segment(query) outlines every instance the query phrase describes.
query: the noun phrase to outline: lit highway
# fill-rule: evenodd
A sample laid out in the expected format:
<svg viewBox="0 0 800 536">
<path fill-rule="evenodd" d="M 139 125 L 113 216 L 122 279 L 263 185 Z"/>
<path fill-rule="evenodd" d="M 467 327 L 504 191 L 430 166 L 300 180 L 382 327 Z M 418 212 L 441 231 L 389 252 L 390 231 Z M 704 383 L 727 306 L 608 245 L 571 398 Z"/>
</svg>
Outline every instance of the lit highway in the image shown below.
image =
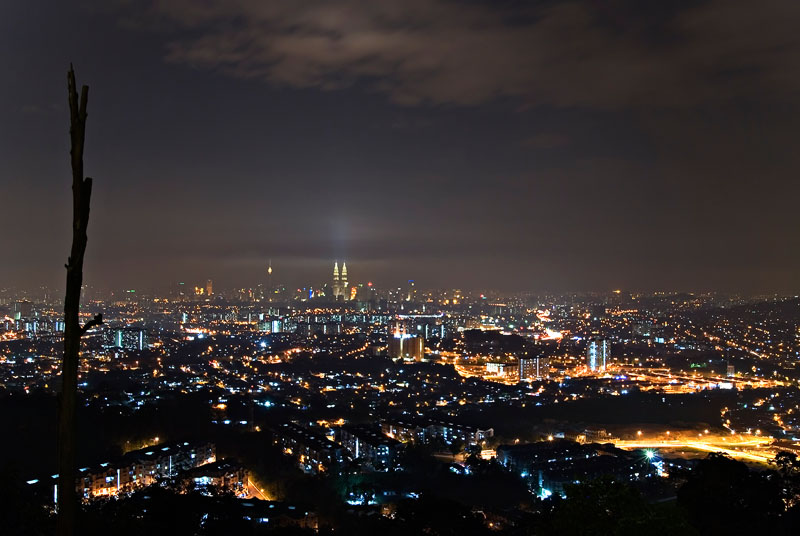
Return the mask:
<svg viewBox="0 0 800 536">
<path fill-rule="evenodd" d="M 758 437 L 746 438 L 742 436 L 730 439 L 723 436 L 704 436 L 699 439 L 682 438 L 666 440 L 660 439 L 650 440 L 646 439 L 628 440 L 620 440 L 615 442 L 616 447 L 626 449 L 638 449 L 642 448 L 663 449 L 693 449 L 698 451 L 723 453 L 733 458 L 760 463 L 769 463 L 773 457 L 767 450 L 773 439 Z"/>
</svg>

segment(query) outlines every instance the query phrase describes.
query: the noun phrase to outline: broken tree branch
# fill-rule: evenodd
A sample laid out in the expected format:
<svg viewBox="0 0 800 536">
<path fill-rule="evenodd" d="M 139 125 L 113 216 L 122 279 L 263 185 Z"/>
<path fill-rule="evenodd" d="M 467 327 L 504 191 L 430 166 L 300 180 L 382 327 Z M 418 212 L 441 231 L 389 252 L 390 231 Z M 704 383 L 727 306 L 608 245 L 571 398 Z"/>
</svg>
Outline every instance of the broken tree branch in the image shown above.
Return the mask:
<svg viewBox="0 0 800 536">
<path fill-rule="evenodd" d="M 81 335 L 85 334 L 88 331 L 95 327 L 103 324 L 102 314 L 96 314 L 93 319 L 86 323 L 81 329 Z"/>
<path fill-rule="evenodd" d="M 79 356 L 81 336 L 90 329 L 102 323 L 102 315 L 97 315 L 82 328 L 79 319 L 84 257 L 87 243 L 87 232 L 93 179 L 83 176 L 83 154 L 87 113 L 88 87 L 83 85 L 79 99 L 77 92 L 74 71 L 71 64 L 68 76 L 68 88 L 70 112 L 70 127 L 73 206 L 72 245 L 66 268 L 67 272 L 64 308 L 65 316 L 64 349 L 62 364 L 62 384 L 59 399 L 58 462 L 59 476 L 57 486 L 57 533 L 61 536 L 71 536 L 75 535 L 78 506 L 75 479 L 76 439 L 75 421 Z"/>
</svg>

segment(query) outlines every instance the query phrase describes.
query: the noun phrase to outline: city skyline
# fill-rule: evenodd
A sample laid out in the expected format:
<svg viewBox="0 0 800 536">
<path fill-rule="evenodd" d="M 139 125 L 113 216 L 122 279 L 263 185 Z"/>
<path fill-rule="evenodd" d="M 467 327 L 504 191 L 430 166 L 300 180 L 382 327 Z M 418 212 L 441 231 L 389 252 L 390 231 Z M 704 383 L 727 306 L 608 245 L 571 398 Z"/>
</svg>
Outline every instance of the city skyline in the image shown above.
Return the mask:
<svg viewBox="0 0 800 536">
<path fill-rule="evenodd" d="M 791 136 L 800 114 L 795 103 L 799 82 L 789 71 L 800 51 L 791 20 L 799 8 L 795 2 L 771 0 L 753 14 L 743 1 L 661 2 L 655 7 L 634 2 L 474 3 L 464 10 L 447 1 L 362 3 L 355 0 L 308 4 L 304 10 L 255 2 L 164 2 L 142 3 L 86 1 L 76 6 L 40 0 L 2 6 L 3 58 L 15 82 L 0 88 L 0 155 L 4 162 L 0 210 L 15 230 L 0 235 L 0 248 L 10 261 L 0 264 L 0 282 L 21 287 L 60 283 L 66 249 L 69 202 L 63 71 L 72 60 L 93 92 L 87 140 L 87 171 L 96 179 L 85 280 L 100 287 L 157 286 L 163 281 L 212 278 L 224 286 L 257 283 L 269 258 L 302 281 L 311 279 L 332 259 L 345 257 L 373 280 L 394 282 L 415 278 L 432 287 L 548 291 L 627 289 L 793 293 L 800 264 L 791 204 L 799 192 L 794 176 L 800 167 Z"/>
<path fill-rule="evenodd" d="M 793 144 L 800 120 L 800 3 L 796 0 L 507 0 L 28 0 L 0 3 L 0 60 L 7 78 L 0 91 L 0 412 L 5 418 L 0 453 L 0 525 L 7 534 L 385 535 L 800 534 L 800 249 L 796 245 L 800 157 Z"/>
</svg>

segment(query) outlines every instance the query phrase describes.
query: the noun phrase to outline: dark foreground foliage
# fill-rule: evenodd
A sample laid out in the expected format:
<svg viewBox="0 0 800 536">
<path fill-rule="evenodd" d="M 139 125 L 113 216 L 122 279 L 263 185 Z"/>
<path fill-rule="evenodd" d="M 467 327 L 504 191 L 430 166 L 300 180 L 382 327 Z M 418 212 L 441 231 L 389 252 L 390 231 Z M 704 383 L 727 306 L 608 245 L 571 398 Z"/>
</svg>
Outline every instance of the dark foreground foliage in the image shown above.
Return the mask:
<svg viewBox="0 0 800 536">
<path fill-rule="evenodd" d="M 488 509 L 441 497 L 429 491 L 418 498 L 401 500 L 389 511 L 376 508 L 352 508 L 345 506 L 319 517 L 319 534 L 376 535 L 386 536 L 423 534 L 434 536 L 497 534 L 515 536 L 547 534 L 584 536 L 617 535 L 674 535 L 678 534 L 729 535 L 758 532 L 773 535 L 800 535 L 800 507 L 796 500 L 800 486 L 800 464 L 795 456 L 786 453 L 777 460 L 778 470 L 752 471 L 744 464 L 722 455 L 709 455 L 686 477 L 675 499 L 653 504 L 630 485 L 607 478 L 565 487 L 566 498 L 555 496 L 546 500 L 534 500 L 522 506 L 510 504 L 508 510 Z M 277 535 L 314 534 L 314 530 L 300 526 L 291 519 L 258 524 L 256 517 L 246 516 L 249 506 L 231 496 L 206 497 L 195 493 L 179 495 L 164 489 L 150 488 L 123 500 L 114 500 L 83 509 L 80 534 L 148 535 Z M 14 485 L 19 481 L 11 468 L 2 473 L 0 520 L 4 535 L 29 535 L 53 533 L 53 520 L 26 492 L 25 487 Z M 318 511 L 314 504 L 307 504 L 308 510 Z"/>
</svg>

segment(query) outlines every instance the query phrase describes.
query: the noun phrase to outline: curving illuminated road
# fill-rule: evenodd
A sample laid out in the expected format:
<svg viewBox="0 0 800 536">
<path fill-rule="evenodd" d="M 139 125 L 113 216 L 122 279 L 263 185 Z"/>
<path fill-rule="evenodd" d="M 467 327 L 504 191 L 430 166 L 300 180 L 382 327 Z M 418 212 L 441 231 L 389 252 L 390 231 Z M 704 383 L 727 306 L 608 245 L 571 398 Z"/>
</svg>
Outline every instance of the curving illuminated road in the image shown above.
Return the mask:
<svg viewBox="0 0 800 536">
<path fill-rule="evenodd" d="M 733 458 L 762 463 L 769 463 L 772 459 L 772 455 L 763 454 L 759 451 L 769 446 L 773 440 L 769 438 L 754 437 L 746 439 L 742 437 L 730 441 L 726 438 L 722 441 L 720 436 L 712 436 L 707 438 L 699 439 L 651 440 L 642 439 L 632 440 L 622 440 L 615 442 L 615 446 L 624 449 L 633 449 L 648 448 L 661 449 L 668 448 L 673 449 L 688 448 L 708 452 L 716 452 L 723 453 Z M 737 447 L 747 450 L 740 450 L 731 447 Z"/>
</svg>

